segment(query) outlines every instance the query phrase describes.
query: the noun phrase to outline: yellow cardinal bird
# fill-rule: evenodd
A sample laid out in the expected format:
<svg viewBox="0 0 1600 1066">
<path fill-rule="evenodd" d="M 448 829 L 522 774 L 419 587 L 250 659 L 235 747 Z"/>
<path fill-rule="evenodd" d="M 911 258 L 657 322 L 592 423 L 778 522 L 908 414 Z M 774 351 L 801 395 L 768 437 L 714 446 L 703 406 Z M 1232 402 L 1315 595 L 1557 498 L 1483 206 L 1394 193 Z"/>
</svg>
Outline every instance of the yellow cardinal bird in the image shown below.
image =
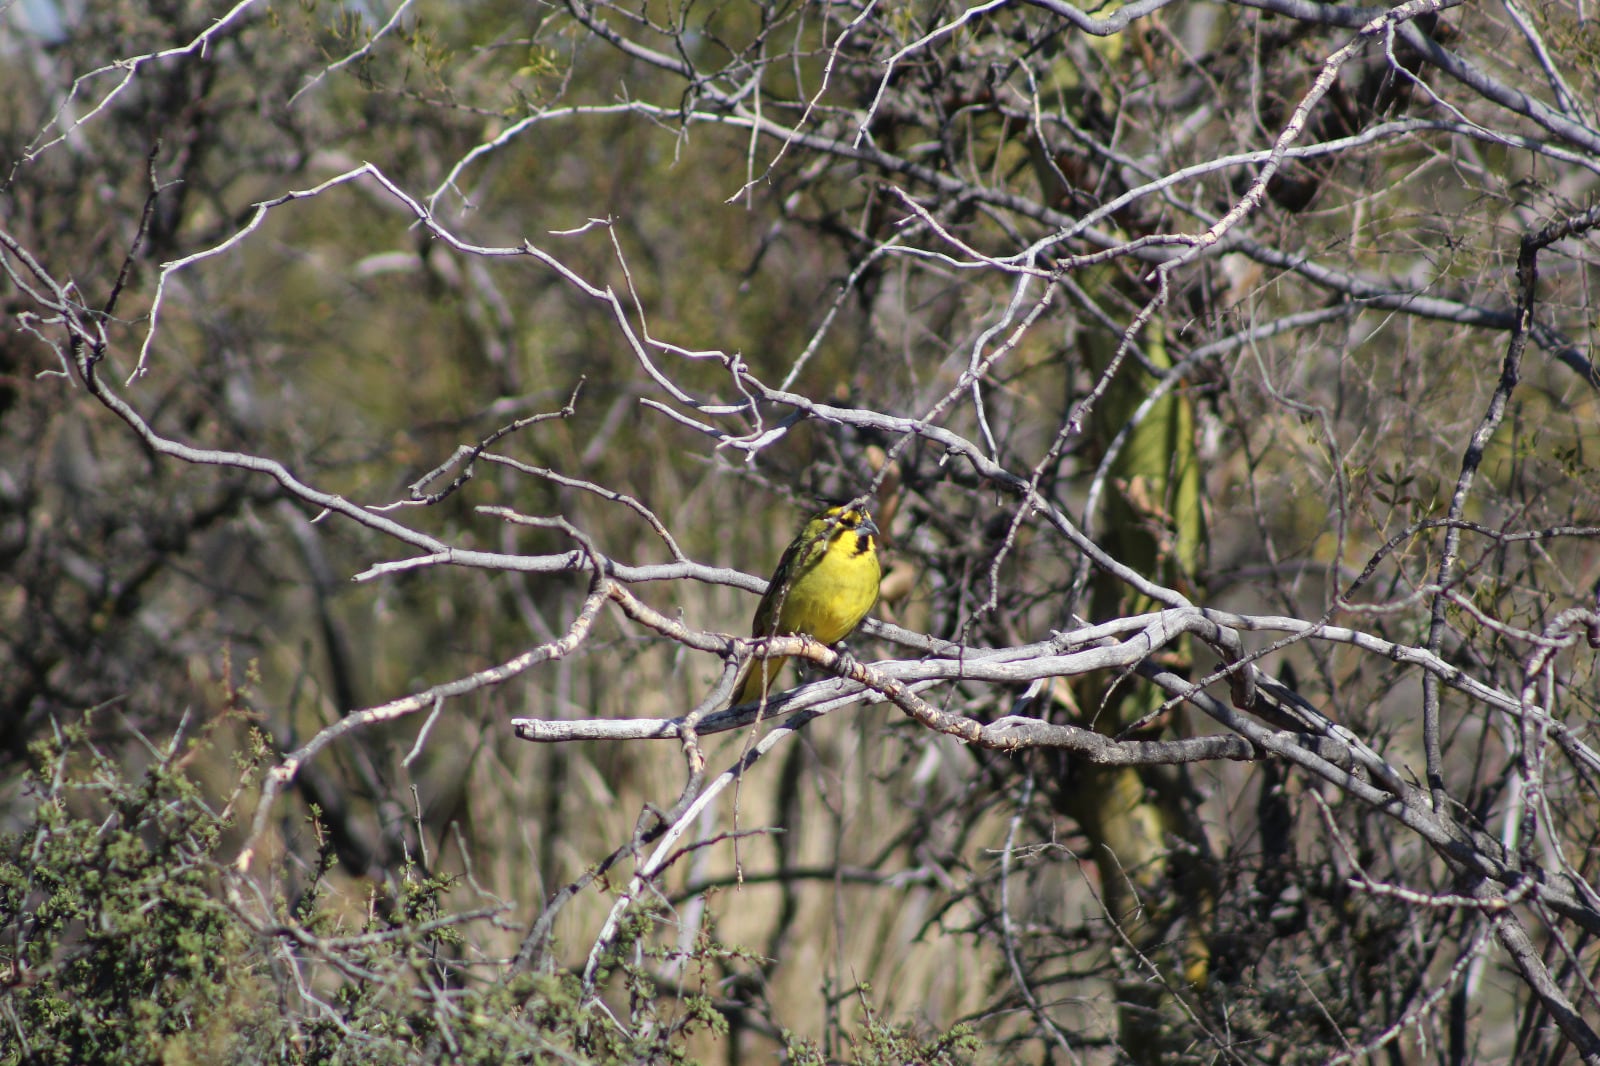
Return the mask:
<svg viewBox="0 0 1600 1066">
<path fill-rule="evenodd" d="M 847 506 L 833 506 L 813 516 L 783 554 L 752 622 L 752 636 L 808 635 L 825 644 L 833 644 L 850 634 L 878 600 L 881 570 L 877 553 L 878 528 L 866 510 Z M 736 684 L 734 704 L 758 701 L 769 689 L 787 656 L 775 656 L 747 662 Z"/>
</svg>

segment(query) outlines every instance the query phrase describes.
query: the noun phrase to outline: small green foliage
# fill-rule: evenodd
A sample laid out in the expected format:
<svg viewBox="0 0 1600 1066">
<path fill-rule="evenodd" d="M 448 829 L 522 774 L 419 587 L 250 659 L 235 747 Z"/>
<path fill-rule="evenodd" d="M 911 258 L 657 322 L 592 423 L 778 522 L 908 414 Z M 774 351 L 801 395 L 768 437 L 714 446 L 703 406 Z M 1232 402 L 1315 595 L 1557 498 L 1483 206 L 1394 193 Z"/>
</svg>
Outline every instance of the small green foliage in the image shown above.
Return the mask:
<svg viewBox="0 0 1600 1066">
<path fill-rule="evenodd" d="M 839 1060 L 857 1066 L 902 1066 L 907 1063 L 922 1066 L 955 1066 L 972 1061 L 982 1048 L 982 1042 L 968 1025 L 958 1024 L 945 1033 L 930 1037 L 920 1034 L 911 1026 L 891 1023 L 881 1018 L 867 999 L 863 988 L 863 1017 L 857 1028 L 841 1033 L 842 1038 L 849 1046 L 849 1057 Z M 794 1066 L 825 1066 L 831 1061 L 818 1044 L 785 1031 L 786 1060 Z"/>
<path fill-rule="evenodd" d="M 9 978 L 0 999 L 13 1023 L 0 1032 L 0 1063 L 158 1062 L 170 1058 L 209 1057 L 195 1042 L 212 1039 L 196 1020 L 231 1013 L 241 1031 L 258 1025 L 271 1001 L 243 1002 L 239 990 L 251 971 L 238 965 L 250 947 L 246 929 L 220 900 L 214 852 L 227 825 L 200 797 L 195 784 L 168 762 L 159 762 L 134 781 L 125 781 L 111 761 L 88 747 L 82 726 L 72 726 L 32 749 L 37 762 L 28 784 L 36 801 L 32 826 L 0 838 L 0 970 Z"/>
<path fill-rule="evenodd" d="M 1380 502 L 1393 506 L 1401 505 L 1412 501 L 1413 497 L 1410 493 L 1410 489 L 1417 475 L 1407 471 L 1397 460 L 1391 471 L 1377 470 L 1374 478 L 1386 488 L 1374 490 L 1374 495 Z"/>
<path fill-rule="evenodd" d="M 633 1005 L 626 1013 L 598 1002 L 576 973 L 515 974 L 482 951 L 483 913 L 460 914 L 457 877 L 408 861 L 394 880 L 372 886 L 364 921 L 354 930 L 329 879 L 337 860 L 315 806 L 308 814 L 317 859 L 277 871 L 283 896 L 261 898 L 227 862 L 228 804 L 215 804 L 183 768 L 211 752 L 209 738 L 140 750 L 167 755 L 132 775 L 90 745 L 88 730 L 74 725 L 36 744 L 29 786 L 31 825 L 0 838 L 0 1066 L 110 1063 L 126 1066 L 212 1062 L 352 1064 L 425 1063 L 687 1063 L 696 1034 L 725 1035 L 728 1024 L 711 995 L 727 963 L 748 961 L 748 954 L 718 945 L 703 931 L 689 953 L 657 946 L 662 909 L 642 905 L 625 914 L 613 943 L 599 961 L 597 986 Z M 875 1022 L 861 1044 L 884 1063 L 893 1048 L 934 1048 Z M 258 780 L 258 759 L 238 765 L 240 781 Z M 670 991 L 661 979 L 662 966 L 681 967 Z M 263 740 L 251 733 L 250 751 L 266 751 Z"/>
<path fill-rule="evenodd" d="M 561 57 L 552 49 L 544 46 L 534 46 L 529 48 L 526 63 L 516 71 L 517 78 L 536 79 L 555 78 L 563 72 Z"/>
</svg>

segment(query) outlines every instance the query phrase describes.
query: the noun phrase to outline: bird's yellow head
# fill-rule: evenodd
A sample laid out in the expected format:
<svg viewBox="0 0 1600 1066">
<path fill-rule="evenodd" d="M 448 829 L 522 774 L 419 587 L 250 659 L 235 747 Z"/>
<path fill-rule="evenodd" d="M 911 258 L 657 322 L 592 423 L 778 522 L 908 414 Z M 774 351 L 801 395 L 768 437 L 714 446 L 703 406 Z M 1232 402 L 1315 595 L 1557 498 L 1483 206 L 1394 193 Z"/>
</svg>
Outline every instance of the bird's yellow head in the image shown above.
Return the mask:
<svg viewBox="0 0 1600 1066">
<path fill-rule="evenodd" d="M 814 516 L 808 523 L 803 536 L 814 536 L 833 548 L 844 547 L 853 557 L 874 552 L 880 532 L 868 511 L 846 505 L 832 506 Z"/>
</svg>

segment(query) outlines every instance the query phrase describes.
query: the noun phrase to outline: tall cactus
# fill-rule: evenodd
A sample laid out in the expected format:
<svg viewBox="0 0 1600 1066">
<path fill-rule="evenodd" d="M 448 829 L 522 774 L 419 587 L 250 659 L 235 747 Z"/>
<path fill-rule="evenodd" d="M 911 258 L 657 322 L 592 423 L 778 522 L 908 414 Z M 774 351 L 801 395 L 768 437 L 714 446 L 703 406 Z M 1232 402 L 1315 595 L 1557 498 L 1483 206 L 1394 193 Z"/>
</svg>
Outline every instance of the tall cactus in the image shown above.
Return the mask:
<svg viewBox="0 0 1600 1066">
<path fill-rule="evenodd" d="M 1199 990 L 1206 980 L 1210 962 L 1208 942 L 1215 911 L 1216 875 L 1189 779 L 1182 767 L 1102 767 L 1071 763 L 1050 792 L 1056 809 L 1074 819 L 1090 840 L 1107 916 L 1120 926 L 1125 978 L 1119 989 L 1121 1042 L 1136 1063 L 1158 1062 L 1168 1041 L 1152 1020 L 1171 989 Z M 1148 412 L 1114 459 L 1099 521 L 1099 543 L 1115 558 L 1166 585 L 1191 591 L 1204 539 L 1193 408 L 1181 390 L 1173 390 Z M 1137 679 L 1089 675 L 1075 681 L 1072 695 L 1081 724 L 1115 736 L 1159 710 L 1164 694 Z M 1126 360 L 1098 405 L 1088 429 L 1100 455 L 1132 416 L 1156 380 L 1134 360 Z M 1109 574 L 1096 574 L 1091 592 L 1092 621 L 1150 610 L 1154 605 Z M 1098 331 L 1080 346 L 1090 371 L 1098 377 L 1111 362 L 1120 338 Z M 1139 338 L 1143 353 L 1154 368 L 1171 366 L 1159 317 Z M 1180 709 L 1139 728 L 1145 733 L 1185 729 Z M 1186 642 L 1163 651 L 1167 668 L 1188 671 L 1190 650 Z"/>
</svg>

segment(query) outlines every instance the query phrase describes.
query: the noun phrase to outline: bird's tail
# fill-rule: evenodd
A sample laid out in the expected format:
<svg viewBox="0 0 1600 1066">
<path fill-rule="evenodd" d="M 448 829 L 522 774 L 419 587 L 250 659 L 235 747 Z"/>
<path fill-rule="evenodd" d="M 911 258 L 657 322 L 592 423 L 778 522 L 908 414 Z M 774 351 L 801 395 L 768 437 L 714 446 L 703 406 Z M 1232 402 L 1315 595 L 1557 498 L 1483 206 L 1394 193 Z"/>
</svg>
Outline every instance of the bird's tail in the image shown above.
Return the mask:
<svg viewBox="0 0 1600 1066">
<path fill-rule="evenodd" d="M 753 658 L 744 665 L 735 685 L 735 694 L 731 705 L 735 705 L 758 702 L 763 694 L 770 691 L 772 684 L 788 656 L 774 656 L 765 658 Z"/>
</svg>

